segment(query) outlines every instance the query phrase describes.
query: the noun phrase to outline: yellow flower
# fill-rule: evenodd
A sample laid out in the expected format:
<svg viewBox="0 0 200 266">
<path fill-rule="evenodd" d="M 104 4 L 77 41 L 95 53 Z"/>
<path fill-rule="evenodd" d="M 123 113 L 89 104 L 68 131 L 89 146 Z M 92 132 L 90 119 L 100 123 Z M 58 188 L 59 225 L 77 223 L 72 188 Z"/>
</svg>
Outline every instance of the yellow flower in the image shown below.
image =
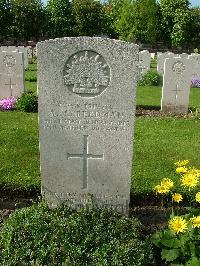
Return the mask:
<svg viewBox="0 0 200 266">
<path fill-rule="evenodd" d="M 196 169 L 197 168 L 193 168 L 189 170 L 189 174 L 190 173 L 194 175 L 198 178 L 200 177 L 200 170 Z"/>
<path fill-rule="evenodd" d="M 199 191 L 196 195 L 195 200 L 196 198 L 196 202 L 200 203 L 200 193 Z"/>
<path fill-rule="evenodd" d="M 176 193 L 172 195 L 172 198 L 174 202 L 178 202 L 178 203 L 183 200 L 183 198 L 181 194 L 177 193 Z"/>
<path fill-rule="evenodd" d="M 191 188 L 197 187 L 195 186 L 198 184 L 198 180 L 199 181 L 197 176 L 195 175 L 197 174 L 187 173 L 184 175 L 183 175 L 181 179 L 182 185 L 183 186 L 190 189 Z"/>
<path fill-rule="evenodd" d="M 187 224 L 186 220 L 181 217 L 177 216 L 176 216 L 172 218 L 171 218 L 169 222 L 169 226 L 168 224 L 170 230 L 171 230 L 178 234 L 179 233 L 181 233 L 187 230 Z"/>
<path fill-rule="evenodd" d="M 179 161 L 174 163 L 177 167 L 181 167 L 184 166 L 189 163 L 189 160 L 179 160 Z"/>
<path fill-rule="evenodd" d="M 196 227 L 200 228 L 200 216 L 196 216 L 198 217 L 194 217 L 189 220 L 192 222 L 192 227 L 195 228 Z"/>
<path fill-rule="evenodd" d="M 166 194 L 170 191 L 169 190 L 166 186 L 160 185 L 158 185 L 154 187 L 154 189 L 156 193 L 157 195 L 157 193 L 160 194 Z"/>
<path fill-rule="evenodd" d="M 156 193 L 161 194 L 167 194 L 173 186 L 173 182 L 172 180 L 168 178 L 164 178 L 161 182 L 160 185 L 155 186 L 154 189 Z"/>
<path fill-rule="evenodd" d="M 173 187 L 174 184 L 172 180 L 168 178 L 164 178 L 161 182 L 161 185 L 165 187 L 169 190 Z"/>
<path fill-rule="evenodd" d="M 184 166 L 182 167 L 177 167 L 176 169 L 176 173 L 186 173 L 188 170 L 188 168 Z"/>
</svg>

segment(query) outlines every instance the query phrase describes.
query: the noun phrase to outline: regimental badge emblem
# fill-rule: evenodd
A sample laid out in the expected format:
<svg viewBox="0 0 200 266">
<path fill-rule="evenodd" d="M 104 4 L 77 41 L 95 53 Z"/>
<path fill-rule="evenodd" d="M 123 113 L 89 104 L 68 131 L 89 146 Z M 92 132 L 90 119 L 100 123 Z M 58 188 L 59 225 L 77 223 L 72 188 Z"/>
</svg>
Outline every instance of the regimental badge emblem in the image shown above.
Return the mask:
<svg viewBox="0 0 200 266">
<path fill-rule="evenodd" d="M 14 56 L 10 55 L 6 55 L 3 60 L 3 61 L 7 68 L 8 67 L 12 67 L 16 64 L 16 60 Z"/>
<path fill-rule="evenodd" d="M 178 61 L 177 62 L 173 64 L 172 68 L 173 72 L 174 72 L 179 75 L 183 74 L 183 72 L 184 72 L 186 67 L 185 66 L 183 63 L 184 62 Z"/>
<path fill-rule="evenodd" d="M 108 86 L 110 82 L 110 68 L 103 57 L 99 54 L 93 51 L 89 50 L 83 50 L 85 51 L 80 51 L 72 55 L 67 61 L 64 68 L 64 82 L 68 89 L 74 93 L 80 96 L 85 97 L 94 97 L 101 94 Z"/>
</svg>

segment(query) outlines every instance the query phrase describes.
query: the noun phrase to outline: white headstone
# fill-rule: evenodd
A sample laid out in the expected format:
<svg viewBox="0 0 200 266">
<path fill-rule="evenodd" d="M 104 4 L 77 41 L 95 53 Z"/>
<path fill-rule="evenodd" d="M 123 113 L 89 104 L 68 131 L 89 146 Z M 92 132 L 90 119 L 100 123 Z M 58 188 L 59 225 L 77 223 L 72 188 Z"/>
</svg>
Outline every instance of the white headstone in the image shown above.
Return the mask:
<svg viewBox="0 0 200 266">
<path fill-rule="evenodd" d="M 77 38 L 64 38 L 46 41 L 38 43 L 38 77 L 39 99 L 39 119 L 42 189 L 44 196 L 49 205 L 56 206 L 62 202 L 75 208 L 83 207 L 92 202 L 98 207 L 111 207 L 122 213 L 128 213 L 128 209 L 130 193 L 133 138 L 133 125 L 135 109 L 135 102 L 134 97 L 137 78 L 138 52 L 138 46 L 121 41 L 94 37 L 79 37 Z"/>
<path fill-rule="evenodd" d="M 26 48 L 28 53 L 28 59 L 32 59 L 33 55 L 32 47 L 31 46 L 27 46 Z"/>
<path fill-rule="evenodd" d="M 161 109 L 163 111 L 167 112 L 184 113 L 188 111 L 189 97 L 191 78 L 192 65 L 189 59 L 185 58 L 176 57 L 174 58 L 165 59 L 164 70 L 163 86 L 162 90 Z"/>
<path fill-rule="evenodd" d="M 157 72 L 161 75 L 165 74 L 164 73 L 164 63 L 166 58 L 172 58 L 176 56 L 175 54 L 170 52 L 168 52 L 160 54 L 157 58 Z"/>
<path fill-rule="evenodd" d="M 155 53 L 151 53 L 151 58 L 154 59 L 155 59 Z"/>
<path fill-rule="evenodd" d="M 0 49 L 0 51 L 11 51 L 9 52 L 15 51 L 24 53 L 24 57 L 23 55 L 24 61 L 24 68 L 27 69 L 28 67 L 28 56 L 27 49 L 23 46 L 16 46 L 18 47 L 14 46 L 1 46 Z"/>
<path fill-rule="evenodd" d="M 188 58 L 189 55 L 187 53 L 183 53 L 179 55 L 181 58 Z"/>
<path fill-rule="evenodd" d="M 192 74 L 192 78 L 200 78 L 200 54 L 193 54 L 188 57 L 191 61 L 192 65 L 193 63 Z"/>
<path fill-rule="evenodd" d="M 4 52 L 0 52 L 0 99 L 1 99 L 13 96 L 16 97 L 20 97 L 21 95 L 24 91 L 24 66 L 23 53 L 17 52 L 18 51 L 13 52 L 7 51 L 2 51 Z"/>
<path fill-rule="evenodd" d="M 140 77 L 145 74 L 149 69 L 150 71 L 150 67 L 151 55 L 148 50 L 142 50 L 144 51 L 140 51 L 139 54 L 139 77 Z"/>
</svg>

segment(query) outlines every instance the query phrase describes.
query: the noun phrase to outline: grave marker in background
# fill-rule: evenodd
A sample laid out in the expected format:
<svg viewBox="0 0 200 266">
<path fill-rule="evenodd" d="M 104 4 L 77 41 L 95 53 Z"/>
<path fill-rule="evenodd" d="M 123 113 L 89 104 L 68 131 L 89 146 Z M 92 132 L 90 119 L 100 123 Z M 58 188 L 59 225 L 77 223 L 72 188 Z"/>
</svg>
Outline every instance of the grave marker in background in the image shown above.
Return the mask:
<svg viewBox="0 0 200 266">
<path fill-rule="evenodd" d="M 190 87 L 191 81 L 191 76 L 193 65 L 191 61 L 190 60 L 186 58 L 175 57 L 173 58 L 169 58 L 165 60 L 164 71 L 163 86 L 162 90 L 161 109 L 162 111 L 179 113 L 183 113 L 188 112 L 189 98 Z"/>
<path fill-rule="evenodd" d="M 24 91 L 24 66 L 23 53 L 17 52 L 18 51 L 12 52 L 8 51 L 6 52 L 0 52 L 0 99 L 6 98 L 11 96 L 20 97 L 21 95 Z"/>
<path fill-rule="evenodd" d="M 21 46 L 1 46 L 0 49 L 0 51 L 4 51 L 9 52 L 9 51 L 11 52 L 15 51 L 20 52 L 24 54 L 23 56 L 24 60 L 23 58 L 24 62 L 24 68 L 27 69 L 28 69 L 28 52 L 26 48 L 27 47 Z"/>
<path fill-rule="evenodd" d="M 170 52 L 166 52 L 166 53 L 159 54 L 157 58 L 157 72 L 161 75 L 165 74 L 164 73 L 164 63 L 166 58 L 172 58 L 176 56 L 175 54 Z"/>
<path fill-rule="evenodd" d="M 193 54 L 188 57 L 193 65 L 192 72 L 192 77 L 190 78 L 200 78 L 200 55 L 198 54 Z"/>
<path fill-rule="evenodd" d="M 149 69 L 150 71 L 150 67 L 151 55 L 148 50 L 144 50 L 140 52 L 139 53 L 139 77 L 143 76 Z"/>
<path fill-rule="evenodd" d="M 138 46 L 120 41 L 100 38 L 80 37 L 78 38 L 65 38 L 46 41 L 38 44 L 38 72 L 39 106 L 40 147 L 41 161 L 42 191 L 46 200 L 50 205 L 55 206 L 62 202 L 75 208 L 83 207 L 91 203 L 98 207 L 111 207 L 122 213 L 128 214 L 131 178 L 133 138 L 133 127 L 135 108 L 135 101 L 134 97 L 137 78 L 138 52 Z"/>
</svg>

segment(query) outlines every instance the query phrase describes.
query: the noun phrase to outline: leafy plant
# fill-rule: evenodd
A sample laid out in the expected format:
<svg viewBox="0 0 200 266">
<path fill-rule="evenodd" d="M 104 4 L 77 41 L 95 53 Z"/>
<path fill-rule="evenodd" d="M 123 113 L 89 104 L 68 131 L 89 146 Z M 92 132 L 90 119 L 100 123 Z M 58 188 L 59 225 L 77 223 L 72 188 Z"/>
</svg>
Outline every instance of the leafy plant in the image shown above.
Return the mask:
<svg viewBox="0 0 200 266">
<path fill-rule="evenodd" d="M 16 104 L 16 108 L 21 111 L 26 112 L 37 112 L 38 106 L 38 100 L 37 95 L 36 97 L 32 91 L 27 92 L 23 93 L 21 97 L 17 100 Z"/>
<path fill-rule="evenodd" d="M 130 219 L 108 209 L 89 209 L 73 210 L 67 207 L 63 206 L 50 210 L 45 203 L 43 203 L 19 210 L 6 221 L 0 232 L 0 265 L 51 265 L 124 265 L 152 265 L 152 258 L 153 258 L 151 246 L 143 237 L 141 233 L 141 223 L 135 218 Z"/>
<path fill-rule="evenodd" d="M 37 80 L 37 76 L 30 72 L 28 72 L 27 74 L 26 72 L 25 81 L 33 82 L 36 82 Z"/>
<path fill-rule="evenodd" d="M 156 246 L 161 249 L 161 256 L 164 261 L 174 263 L 171 265 L 188 265 L 195 266 L 200 265 L 200 248 L 199 244 L 200 238 L 200 209 L 196 208 L 196 204 L 200 202 L 200 192 L 197 192 L 199 187 L 199 183 L 200 171 L 194 167 L 188 166 L 189 160 L 183 160 L 175 163 L 176 167 L 176 173 L 180 175 L 180 185 L 183 189 L 186 195 L 189 206 L 186 210 L 188 210 L 188 213 L 184 215 L 179 215 L 174 208 L 174 205 L 179 203 L 183 201 L 184 197 L 179 193 L 174 193 L 173 188 L 174 188 L 174 184 L 172 180 L 168 178 L 163 179 L 160 184 L 154 187 L 154 191 L 158 194 L 171 196 L 171 201 L 172 207 L 171 215 L 170 219 L 168 223 L 168 228 L 160 232 L 156 232 L 151 239 Z"/>
<path fill-rule="evenodd" d="M 157 86 L 162 85 L 162 76 L 160 75 L 156 72 L 150 70 L 146 72 L 143 76 L 138 82 L 138 85 L 141 86 Z"/>
</svg>

